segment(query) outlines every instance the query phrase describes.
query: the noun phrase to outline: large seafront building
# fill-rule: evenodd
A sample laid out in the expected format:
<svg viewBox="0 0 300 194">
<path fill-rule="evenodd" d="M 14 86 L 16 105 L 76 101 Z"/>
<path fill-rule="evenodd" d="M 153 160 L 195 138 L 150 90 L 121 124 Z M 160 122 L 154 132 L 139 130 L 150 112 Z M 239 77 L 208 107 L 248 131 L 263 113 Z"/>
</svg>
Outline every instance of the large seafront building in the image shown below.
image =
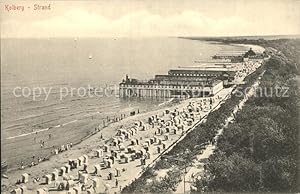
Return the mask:
<svg viewBox="0 0 300 194">
<path fill-rule="evenodd" d="M 181 67 L 169 70 L 167 75 L 155 75 L 156 78 L 145 81 L 135 79 L 131 79 L 127 76 L 119 85 L 119 96 L 122 98 L 129 98 L 133 97 L 140 98 L 180 98 L 193 97 L 214 96 L 222 89 L 233 84 L 236 73 L 244 60 L 245 56 L 247 59 L 249 55 L 254 56 L 256 54 L 251 49 L 243 55 L 234 55 L 229 62 L 217 62 L 212 66 L 205 66 L 189 67 Z M 225 55 L 218 55 L 218 59 L 230 59 Z M 239 58 L 242 56 L 242 59 Z"/>
<path fill-rule="evenodd" d="M 220 66 L 222 67 L 216 65 L 215 67 L 190 67 L 178 68 L 169 70 L 167 75 L 156 75 L 155 78 L 147 81 L 143 81 L 135 79 L 131 79 L 127 76 L 119 85 L 119 94 L 121 98 L 135 97 L 142 98 L 175 98 L 193 97 L 208 96 L 212 96 L 218 93 L 224 86 L 230 85 L 234 78 L 236 70 L 236 68 L 229 66 Z"/>
</svg>

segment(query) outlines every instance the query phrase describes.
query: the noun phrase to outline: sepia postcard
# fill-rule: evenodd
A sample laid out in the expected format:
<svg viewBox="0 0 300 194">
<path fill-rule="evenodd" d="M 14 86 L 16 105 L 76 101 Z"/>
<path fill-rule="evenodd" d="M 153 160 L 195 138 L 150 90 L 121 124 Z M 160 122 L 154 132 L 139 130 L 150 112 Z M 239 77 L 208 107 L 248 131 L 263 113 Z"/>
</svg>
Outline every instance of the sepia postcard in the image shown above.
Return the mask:
<svg viewBox="0 0 300 194">
<path fill-rule="evenodd" d="M 2 0 L 0 4 L 1 60 L 1 194 L 88 194 L 171 193 L 175 194 L 196 193 L 300 193 L 300 114 L 300 0 L 76 0 L 43 0 L 39 1 L 11 0 Z"/>
</svg>

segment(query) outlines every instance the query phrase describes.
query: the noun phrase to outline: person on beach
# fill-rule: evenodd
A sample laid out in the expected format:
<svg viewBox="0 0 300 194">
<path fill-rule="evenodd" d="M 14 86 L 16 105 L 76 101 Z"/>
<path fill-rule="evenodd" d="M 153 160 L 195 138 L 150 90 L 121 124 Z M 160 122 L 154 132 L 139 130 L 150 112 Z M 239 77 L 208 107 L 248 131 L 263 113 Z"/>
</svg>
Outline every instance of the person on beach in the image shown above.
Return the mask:
<svg viewBox="0 0 300 194">
<path fill-rule="evenodd" d="M 24 169 L 25 168 L 24 163 L 25 162 L 21 161 L 21 169 Z"/>
<path fill-rule="evenodd" d="M 115 182 L 116 188 L 118 188 L 118 180 L 117 178 Z"/>
<path fill-rule="evenodd" d="M 86 186 L 83 184 L 81 187 L 81 191 L 86 191 Z"/>
</svg>

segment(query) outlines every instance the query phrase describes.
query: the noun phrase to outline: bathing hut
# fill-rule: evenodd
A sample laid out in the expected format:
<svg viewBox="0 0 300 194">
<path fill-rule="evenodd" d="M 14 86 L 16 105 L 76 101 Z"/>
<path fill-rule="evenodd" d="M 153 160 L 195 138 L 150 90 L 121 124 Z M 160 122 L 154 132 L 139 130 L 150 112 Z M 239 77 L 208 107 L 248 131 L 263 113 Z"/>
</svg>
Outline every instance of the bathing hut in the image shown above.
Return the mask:
<svg viewBox="0 0 300 194">
<path fill-rule="evenodd" d="M 68 181 L 66 180 L 70 180 L 70 177 L 68 175 L 64 175 L 63 174 L 62 179 Z"/>
<path fill-rule="evenodd" d="M 158 154 L 161 153 L 161 149 L 160 146 L 157 146 L 157 152 Z"/>
<path fill-rule="evenodd" d="M 174 120 L 174 124 L 176 125 L 180 124 L 180 120 L 181 121 L 178 117 L 175 117 Z"/>
<path fill-rule="evenodd" d="M 147 150 L 143 148 L 140 150 L 142 156 L 146 154 Z"/>
<path fill-rule="evenodd" d="M 115 177 L 120 177 L 121 175 L 121 170 L 119 168 L 115 168 Z"/>
<path fill-rule="evenodd" d="M 64 183 L 63 185 L 63 181 L 56 181 L 54 184 L 54 189 L 55 187 L 57 191 L 63 191 L 65 188 Z"/>
<path fill-rule="evenodd" d="M 149 159 L 150 159 L 150 154 L 147 150 L 146 154 L 146 158 Z"/>
<path fill-rule="evenodd" d="M 73 187 L 74 193 L 75 194 L 80 194 L 81 193 L 81 189 L 78 185 L 77 187 Z"/>
<path fill-rule="evenodd" d="M 120 141 L 123 142 L 125 141 L 125 136 L 126 135 L 122 134 L 119 136 Z"/>
<path fill-rule="evenodd" d="M 37 194 L 45 194 L 48 193 L 44 190 L 46 189 L 39 188 L 41 189 L 37 189 Z"/>
<path fill-rule="evenodd" d="M 131 145 L 137 145 L 136 140 L 137 139 L 131 139 Z"/>
<path fill-rule="evenodd" d="M 112 168 L 113 164 L 113 161 L 110 159 L 105 159 L 104 164 L 106 168 Z"/>
<path fill-rule="evenodd" d="M 86 191 L 87 194 L 94 194 L 95 192 L 92 188 L 88 188 Z"/>
<path fill-rule="evenodd" d="M 112 180 L 113 176 L 113 173 L 110 171 L 108 174 L 107 178 L 108 180 Z"/>
<path fill-rule="evenodd" d="M 177 129 L 175 128 L 172 129 L 172 134 L 177 134 Z"/>
<path fill-rule="evenodd" d="M 117 136 L 121 136 L 123 133 L 124 129 L 118 129 L 117 134 Z"/>
<path fill-rule="evenodd" d="M 156 134 L 159 135 L 163 134 L 162 133 L 162 132 L 161 128 L 157 128 Z"/>
<path fill-rule="evenodd" d="M 163 141 L 167 141 L 169 139 L 168 135 L 164 135 L 163 140 Z"/>
<path fill-rule="evenodd" d="M 88 164 L 88 155 L 84 154 L 86 155 L 83 155 L 83 160 L 84 158 L 83 163 Z"/>
<path fill-rule="evenodd" d="M 134 135 L 134 131 L 130 129 L 128 131 L 132 137 Z"/>
<path fill-rule="evenodd" d="M 87 184 L 88 178 L 88 174 L 80 174 L 79 178 L 79 182 L 85 184 Z"/>
<path fill-rule="evenodd" d="M 94 170 L 95 168 L 94 174 L 96 175 L 100 175 L 100 173 L 101 169 L 100 164 L 96 164 L 95 166 L 94 164 Z"/>
<path fill-rule="evenodd" d="M 117 146 L 119 143 L 119 142 L 117 138 L 113 138 L 112 146 L 113 144 L 113 146 Z"/>
<path fill-rule="evenodd" d="M 70 149 L 70 144 L 68 144 L 65 146 L 67 151 L 68 150 Z"/>
<path fill-rule="evenodd" d="M 88 164 L 84 163 L 86 164 L 83 164 L 83 171 L 88 172 Z"/>
<path fill-rule="evenodd" d="M 145 165 L 146 164 L 146 160 L 143 156 L 140 160 L 141 161 L 141 165 Z"/>
<path fill-rule="evenodd" d="M 132 146 L 128 146 L 127 149 L 127 153 L 133 153 L 134 151 L 134 147 Z"/>
<path fill-rule="evenodd" d="M 189 118 L 187 120 L 186 118 L 187 125 L 190 126 L 192 125 L 193 121 L 193 119 Z"/>
<path fill-rule="evenodd" d="M 22 194 L 22 192 L 21 188 L 17 188 L 13 190 L 12 189 L 11 194 Z"/>
<path fill-rule="evenodd" d="M 74 159 L 71 166 L 71 164 L 70 164 L 72 169 L 74 169 L 78 168 L 78 163 L 79 163 L 78 159 Z"/>
<path fill-rule="evenodd" d="M 113 158 L 112 157 L 112 156 L 109 152 L 108 155 L 107 153 L 103 159 L 103 161 L 107 159 Z"/>
<path fill-rule="evenodd" d="M 98 157 L 99 158 L 103 156 L 103 150 L 101 149 L 97 150 L 96 151 L 96 157 Z"/>
<path fill-rule="evenodd" d="M 68 164 L 65 164 L 64 166 L 66 171 L 64 172 L 69 173 L 71 169 L 71 166 Z"/>
<path fill-rule="evenodd" d="M 183 130 L 184 128 L 184 126 L 183 125 L 179 125 L 178 127 L 177 125 L 178 130 Z"/>
<path fill-rule="evenodd" d="M 142 145 L 147 144 L 148 147 L 151 145 L 150 140 L 146 140 L 144 144 Z"/>
<path fill-rule="evenodd" d="M 129 139 L 131 136 L 131 134 L 130 133 L 126 131 L 125 134 L 125 139 Z"/>
<path fill-rule="evenodd" d="M 49 184 L 47 185 L 51 184 L 51 183 L 53 179 L 52 177 L 54 176 L 47 174 L 49 175 L 44 175 L 45 180 L 45 184 Z"/>
<path fill-rule="evenodd" d="M 101 186 L 101 182 L 99 178 L 93 178 L 92 181 L 93 188 L 99 188 Z"/>
<path fill-rule="evenodd" d="M 82 156 L 81 155 L 78 159 L 78 166 L 82 166 L 84 162 L 84 157 Z"/>
<path fill-rule="evenodd" d="M 187 108 L 188 112 L 193 112 L 193 108 L 190 104 Z"/>
<path fill-rule="evenodd" d="M 136 157 L 137 152 L 136 154 L 136 152 L 131 154 L 130 153 L 129 157 L 131 160 L 129 161 L 135 161 Z"/>
<path fill-rule="evenodd" d="M 109 146 L 108 145 L 104 145 L 103 150 L 104 148 L 104 152 L 108 152 L 109 150 Z"/>
<path fill-rule="evenodd" d="M 134 131 L 134 134 L 137 134 L 138 130 L 137 127 L 133 127 L 130 129 Z"/>
<path fill-rule="evenodd" d="M 125 149 L 125 147 L 123 143 L 119 144 L 119 149 L 120 151 L 124 151 Z"/>
<path fill-rule="evenodd" d="M 59 175 L 61 176 L 65 175 L 66 171 L 66 167 L 64 166 L 60 168 L 60 172 Z"/>
<path fill-rule="evenodd" d="M 27 173 L 25 173 L 21 175 L 21 182 L 23 183 L 27 183 L 29 180 L 29 174 Z"/>
<path fill-rule="evenodd" d="M 143 126 L 143 122 L 142 121 L 139 121 L 135 122 L 135 125 L 138 127 L 142 127 Z"/>
<path fill-rule="evenodd" d="M 125 141 L 125 137 L 123 138 L 121 138 L 121 136 L 119 137 L 117 137 L 117 141 L 120 143 L 123 143 Z M 122 136 L 122 137 L 123 137 L 124 136 Z"/>
<path fill-rule="evenodd" d="M 26 186 L 24 185 L 23 185 L 20 187 L 21 191 L 22 194 L 26 194 L 27 192 L 28 191 Z"/>
<path fill-rule="evenodd" d="M 124 163 L 128 163 L 129 161 L 129 157 L 126 155 L 124 155 L 121 160 L 122 162 L 122 159 Z"/>
<path fill-rule="evenodd" d="M 159 137 L 157 141 L 158 145 L 161 145 L 162 143 L 162 139 L 160 138 Z"/>
<path fill-rule="evenodd" d="M 144 148 L 147 152 L 149 149 L 149 147 L 147 143 L 144 143 L 143 146 L 143 150 Z"/>
<path fill-rule="evenodd" d="M 138 127 L 140 125 L 139 121 L 137 121 L 133 124 Z"/>
<path fill-rule="evenodd" d="M 56 169 L 51 173 L 52 179 L 50 180 L 55 181 L 59 178 L 58 177 L 59 173 L 57 169 Z"/>
<path fill-rule="evenodd" d="M 125 157 L 125 153 L 120 153 L 120 159 L 123 159 Z"/>
</svg>

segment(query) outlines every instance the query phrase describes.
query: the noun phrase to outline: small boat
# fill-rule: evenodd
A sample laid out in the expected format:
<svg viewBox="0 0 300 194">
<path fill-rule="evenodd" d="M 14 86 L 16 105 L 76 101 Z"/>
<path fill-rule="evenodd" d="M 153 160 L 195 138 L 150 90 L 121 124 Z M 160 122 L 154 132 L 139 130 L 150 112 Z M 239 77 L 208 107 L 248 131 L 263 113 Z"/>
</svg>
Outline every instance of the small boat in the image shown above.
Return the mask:
<svg viewBox="0 0 300 194">
<path fill-rule="evenodd" d="M 89 55 L 89 59 L 92 59 L 92 55 Z"/>
</svg>

